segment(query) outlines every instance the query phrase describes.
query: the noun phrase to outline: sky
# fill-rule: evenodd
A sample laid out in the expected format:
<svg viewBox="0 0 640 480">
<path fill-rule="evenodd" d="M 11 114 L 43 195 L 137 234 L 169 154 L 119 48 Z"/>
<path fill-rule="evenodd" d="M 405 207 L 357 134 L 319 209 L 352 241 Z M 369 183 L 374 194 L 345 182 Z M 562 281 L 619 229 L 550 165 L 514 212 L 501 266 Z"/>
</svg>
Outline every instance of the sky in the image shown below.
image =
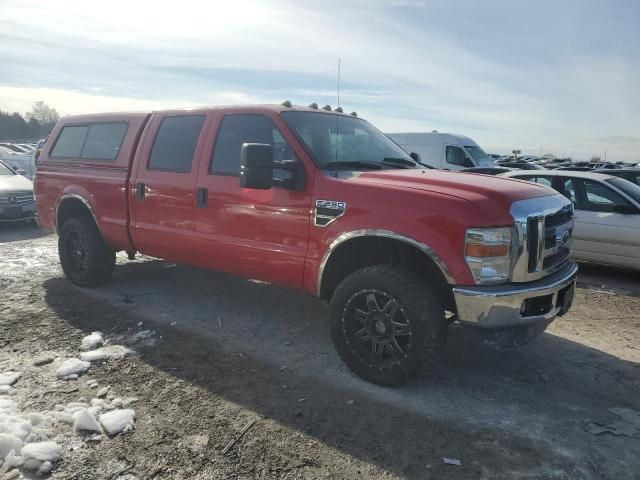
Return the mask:
<svg viewBox="0 0 640 480">
<path fill-rule="evenodd" d="M 488 0 L 478 1 L 456 0 L 424 1 L 400 0 L 298 0 L 152 1 L 0 0 L 0 110 L 26 112 L 35 101 L 43 100 L 64 115 L 106 111 L 142 110 L 224 104 L 279 103 L 287 99 L 296 104 L 337 104 L 337 63 L 341 64 L 340 103 L 346 111 L 355 111 L 385 132 L 428 131 L 452 132 L 469 136 L 490 152 L 507 153 L 516 148 L 527 154 L 551 153 L 581 159 L 607 155 L 607 160 L 640 161 L 640 0 Z"/>
</svg>

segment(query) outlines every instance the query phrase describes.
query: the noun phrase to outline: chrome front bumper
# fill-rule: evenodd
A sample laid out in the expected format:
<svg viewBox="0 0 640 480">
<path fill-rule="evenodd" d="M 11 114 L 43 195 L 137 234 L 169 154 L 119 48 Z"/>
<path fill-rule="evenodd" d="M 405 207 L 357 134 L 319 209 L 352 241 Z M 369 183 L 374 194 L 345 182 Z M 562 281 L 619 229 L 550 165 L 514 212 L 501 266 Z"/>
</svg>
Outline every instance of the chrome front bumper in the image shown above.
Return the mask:
<svg viewBox="0 0 640 480">
<path fill-rule="evenodd" d="M 557 316 L 562 315 L 569 310 L 573 297 L 578 268 L 576 262 L 570 261 L 561 270 L 540 280 L 519 284 L 515 283 L 504 285 L 481 287 L 454 287 L 453 292 L 457 309 L 457 320 L 466 325 L 489 329 L 503 329 L 527 326 L 537 324 L 548 324 Z"/>
</svg>

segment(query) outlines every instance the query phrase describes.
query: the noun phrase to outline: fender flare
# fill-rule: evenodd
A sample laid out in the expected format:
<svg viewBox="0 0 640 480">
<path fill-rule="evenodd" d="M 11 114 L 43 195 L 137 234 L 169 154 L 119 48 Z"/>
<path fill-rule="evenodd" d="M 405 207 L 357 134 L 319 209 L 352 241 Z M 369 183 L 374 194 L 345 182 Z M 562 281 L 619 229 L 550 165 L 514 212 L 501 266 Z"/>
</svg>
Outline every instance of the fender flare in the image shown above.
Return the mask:
<svg viewBox="0 0 640 480">
<path fill-rule="evenodd" d="M 102 235 L 102 232 L 95 213 L 88 200 L 78 194 L 73 193 L 65 194 L 59 198 L 56 204 L 55 213 L 55 228 L 57 233 L 59 233 L 59 227 L 58 223 L 59 213 L 59 207 L 65 200 L 70 199 L 75 199 L 81 201 L 89 211 L 101 235 Z"/>
<path fill-rule="evenodd" d="M 325 252 L 319 267 L 318 272 L 316 290 L 316 296 L 320 297 L 321 293 L 322 279 L 324 270 L 336 248 L 345 242 L 358 237 L 383 237 L 401 241 L 415 247 L 424 253 L 434 262 L 441 272 L 447 283 L 452 284 L 456 283 L 447 266 L 438 254 L 429 246 L 408 236 L 389 230 L 375 229 L 361 229 L 343 233 L 333 240 Z"/>
</svg>

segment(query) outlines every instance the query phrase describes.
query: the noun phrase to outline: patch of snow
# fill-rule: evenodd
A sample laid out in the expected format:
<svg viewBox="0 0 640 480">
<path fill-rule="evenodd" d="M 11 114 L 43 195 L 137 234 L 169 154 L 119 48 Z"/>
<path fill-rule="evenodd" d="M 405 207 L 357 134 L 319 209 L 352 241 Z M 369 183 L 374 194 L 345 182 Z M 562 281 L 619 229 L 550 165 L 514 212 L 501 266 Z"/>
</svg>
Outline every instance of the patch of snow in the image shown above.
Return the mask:
<svg viewBox="0 0 640 480">
<path fill-rule="evenodd" d="M 99 424 L 93 415 L 89 411 L 88 409 L 83 409 L 77 413 L 73 427 L 75 432 L 81 431 L 87 431 L 102 432 Z"/>
<path fill-rule="evenodd" d="M 103 360 L 107 360 L 113 358 L 120 358 L 134 353 L 133 351 L 125 347 L 118 345 L 113 345 L 81 353 L 80 358 L 85 361 L 90 361 L 90 362 Z"/>
<path fill-rule="evenodd" d="M 15 469 L 8 472 L 4 475 L 3 480 L 13 480 L 21 476 L 19 470 Z"/>
<path fill-rule="evenodd" d="M 22 372 L 12 371 L 8 371 L 1 374 L 0 375 L 0 385 L 6 386 L 10 386 L 17 382 L 18 379 L 22 376 Z"/>
<path fill-rule="evenodd" d="M 91 365 L 89 362 L 75 358 L 71 358 L 64 361 L 61 366 L 57 369 L 56 374 L 59 378 L 64 379 L 69 379 L 72 375 L 76 375 L 75 379 L 81 374 L 85 372 L 89 369 Z"/>
<path fill-rule="evenodd" d="M 11 388 L 9 385 L 0 385 L 0 394 L 7 394 L 10 392 Z"/>
<path fill-rule="evenodd" d="M 92 350 L 104 343 L 103 333 L 95 331 L 90 334 L 91 335 L 86 336 L 82 339 L 80 349 L 83 350 Z"/>
<path fill-rule="evenodd" d="M 135 413 L 133 409 L 118 409 L 103 414 L 99 416 L 99 420 L 108 435 L 112 436 L 124 432 L 126 432 L 133 429 L 135 425 L 134 421 Z"/>
<path fill-rule="evenodd" d="M 44 461 L 40 466 L 37 471 L 37 473 L 42 475 L 50 473 L 53 468 L 53 465 L 51 461 Z"/>
<path fill-rule="evenodd" d="M 41 424 L 45 420 L 45 416 L 39 413 L 34 412 L 30 413 L 29 413 L 25 416 L 33 426 L 37 426 Z"/>
<path fill-rule="evenodd" d="M 91 379 L 86 381 L 86 385 L 90 388 L 94 388 L 98 386 L 98 384 L 97 380 L 93 379 Z"/>
<path fill-rule="evenodd" d="M 95 395 L 99 398 L 104 397 L 106 396 L 108 391 L 110 388 L 110 386 L 106 386 L 98 390 L 97 394 Z"/>
<path fill-rule="evenodd" d="M 71 425 L 73 425 L 75 421 L 73 416 L 70 414 L 66 412 L 54 412 L 53 414 L 53 418 L 54 418 L 56 422 Z"/>
<path fill-rule="evenodd" d="M 61 458 L 62 449 L 56 442 L 50 441 L 46 441 L 42 442 L 35 442 L 26 444 L 21 450 L 21 454 L 24 467 L 30 470 L 39 470 L 45 462 L 49 462 L 49 470 L 46 472 L 44 471 L 40 473 L 48 473 L 56 462 Z"/>
<path fill-rule="evenodd" d="M 4 433 L 0 433 L 0 459 L 4 459 L 11 451 L 16 452 L 20 452 L 23 446 L 22 440 L 15 436 L 10 434 Z"/>
<path fill-rule="evenodd" d="M 114 343 L 121 343 L 127 345 L 141 345 L 149 347 L 155 346 L 159 341 L 159 339 L 155 331 L 145 329 L 131 335 L 119 335 L 111 337 L 110 340 Z"/>
</svg>

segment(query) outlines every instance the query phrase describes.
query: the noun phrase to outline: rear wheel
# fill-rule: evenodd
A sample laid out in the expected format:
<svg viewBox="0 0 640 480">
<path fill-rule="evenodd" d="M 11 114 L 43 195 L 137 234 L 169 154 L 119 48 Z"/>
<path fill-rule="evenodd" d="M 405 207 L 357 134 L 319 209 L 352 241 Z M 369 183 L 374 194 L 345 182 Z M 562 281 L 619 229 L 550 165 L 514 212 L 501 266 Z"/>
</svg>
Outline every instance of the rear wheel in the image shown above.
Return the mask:
<svg viewBox="0 0 640 480">
<path fill-rule="evenodd" d="M 339 355 L 351 370 L 365 380 L 382 385 L 395 385 L 403 383 L 434 363 L 442 352 L 446 341 L 447 325 L 442 304 L 433 288 L 416 275 L 400 267 L 380 265 L 363 268 L 346 277 L 337 287 L 330 304 L 332 338 Z"/>
<path fill-rule="evenodd" d="M 64 273 L 71 282 L 79 286 L 86 287 L 96 286 L 106 282 L 111 277 L 115 264 L 115 251 L 105 242 L 93 220 L 87 217 L 80 217 L 67 220 L 61 227 L 58 242 L 59 258 Z"/>
</svg>

